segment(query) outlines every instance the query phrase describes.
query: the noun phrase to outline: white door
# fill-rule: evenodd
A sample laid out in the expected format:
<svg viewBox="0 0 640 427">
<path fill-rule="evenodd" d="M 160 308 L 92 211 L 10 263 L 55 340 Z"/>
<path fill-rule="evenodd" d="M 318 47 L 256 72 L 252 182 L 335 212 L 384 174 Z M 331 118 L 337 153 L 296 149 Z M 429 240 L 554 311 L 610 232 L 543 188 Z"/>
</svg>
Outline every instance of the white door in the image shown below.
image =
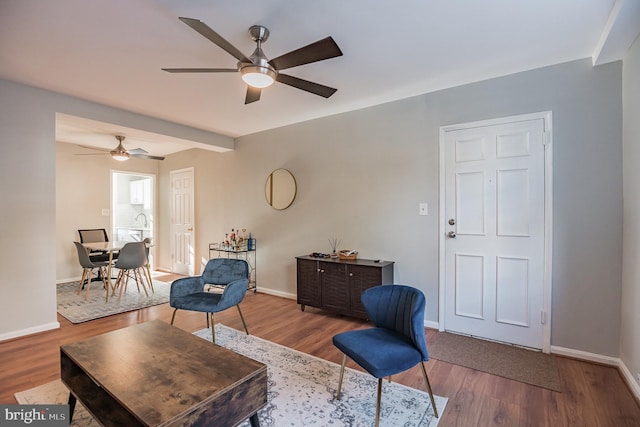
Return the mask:
<svg viewBox="0 0 640 427">
<path fill-rule="evenodd" d="M 193 275 L 195 270 L 195 245 L 193 229 L 194 219 L 194 172 L 193 168 L 189 168 L 170 172 L 171 190 L 171 222 L 172 272 L 185 275 Z"/>
<path fill-rule="evenodd" d="M 533 119 L 484 125 L 478 124 L 468 128 L 445 128 L 443 132 L 444 170 L 444 224 L 443 228 L 444 262 L 444 330 L 540 349 L 546 349 L 544 324 L 546 320 L 545 283 L 545 138 L 545 118 Z"/>
</svg>

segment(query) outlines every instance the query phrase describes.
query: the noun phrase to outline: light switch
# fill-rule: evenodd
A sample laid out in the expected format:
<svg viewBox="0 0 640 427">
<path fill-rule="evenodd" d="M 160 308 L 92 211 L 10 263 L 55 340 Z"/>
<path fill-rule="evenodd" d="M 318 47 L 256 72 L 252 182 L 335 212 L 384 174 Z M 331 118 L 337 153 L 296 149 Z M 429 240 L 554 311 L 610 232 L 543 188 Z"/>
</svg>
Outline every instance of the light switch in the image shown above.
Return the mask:
<svg viewBox="0 0 640 427">
<path fill-rule="evenodd" d="M 419 206 L 419 215 L 423 216 L 428 215 L 428 203 L 420 203 Z"/>
<path fill-rule="evenodd" d="M 110 210 L 108 209 L 102 209 L 102 216 L 109 216 L 110 214 Z"/>
</svg>

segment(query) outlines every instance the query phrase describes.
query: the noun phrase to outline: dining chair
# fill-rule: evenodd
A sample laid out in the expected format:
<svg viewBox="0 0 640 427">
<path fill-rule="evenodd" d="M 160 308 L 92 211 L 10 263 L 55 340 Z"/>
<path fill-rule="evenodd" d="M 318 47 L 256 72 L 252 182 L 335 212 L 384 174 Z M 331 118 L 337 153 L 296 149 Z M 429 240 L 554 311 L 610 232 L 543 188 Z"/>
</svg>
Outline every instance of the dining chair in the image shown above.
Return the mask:
<svg viewBox="0 0 640 427">
<path fill-rule="evenodd" d="M 79 288 L 76 294 L 79 294 L 85 288 L 85 299 L 87 299 L 89 293 L 91 281 L 94 269 L 98 269 L 101 274 L 101 278 L 104 286 L 108 294 L 109 290 L 109 287 L 106 280 L 107 275 L 106 274 L 108 263 L 108 261 L 92 261 L 86 248 L 81 243 L 73 241 L 76 248 L 79 262 L 83 270 Z M 84 284 L 86 279 L 86 285 Z"/>
<path fill-rule="evenodd" d="M 102 228 L 97 228 L 93 229 L 78 229 L 78 233 L 81 243 L 108 242 L 109 240 L 106 229 Z M 92 262 L 108 262 L 110 255 L 108 251 L 103 251 L 93 250 L 89 252 L 89 257 Z M 111 256 L 112 261 L 116 260 L 119 254 L 115 251 Z M 97 277 L 92 280 L 102 280 L 102 274 L 100 271 Z"/>
<path fill-rule="evenodd" d="M 336 399 L 340 399 L 343 378 L 347 355 L 378 380 L 375 427 L 379 426 L 382 386 L 383 378 L 399 373 L 407 370 L 420 363 L 420 365 L 436 418 L 438 414 L 429 380 L 424 365 L 429 359 L 424 332 L 424 316 L 426 301 L 423 293 L 414 287 L 403 285 L 382 285 L 367 289 L 361 295 L 361 300 L 374 327 L 340 333 L 333 337 L 333 344 L 344 353 L 339 380 Z"/>
<path fill-rule="evenodd" d="M 178 309 L 202 312 L 206 313 L 208 328 L 210 319 L 212 333 L 212 340 L 215 344 L 215 332 L 214 313 L 236 306 L 243 324 L 246 334 L 249 335 L 247 327 L 239 305 L 245 296 L 249 281 L 249 265 L 245 259 L 223 258 L 215 258 L 208 261 L 201 276 L 188 277 L 175 280 L 171 285 L 169 303 L 174 309 L 171 321 L 172 326 Z"/>
<path fill-rule="evenodd" d="M 147 290 L 145 267 L 147 263 L 146 244 L 143 242 L 128 242 L 120 249 L 118 258 L 114 265 L 119 271 L 112 292 L 113 297 L 119 287 L 119 295 L 118 300 L 120 301 L 123 293 L 126 289 L 130 276 L 136 281 L 136 285 L 139 293 L 141 285 L 147 297 L 149 294 Z M 150 281 L 149 286 L 153 292 L 153 287 Z"/>
</svg>

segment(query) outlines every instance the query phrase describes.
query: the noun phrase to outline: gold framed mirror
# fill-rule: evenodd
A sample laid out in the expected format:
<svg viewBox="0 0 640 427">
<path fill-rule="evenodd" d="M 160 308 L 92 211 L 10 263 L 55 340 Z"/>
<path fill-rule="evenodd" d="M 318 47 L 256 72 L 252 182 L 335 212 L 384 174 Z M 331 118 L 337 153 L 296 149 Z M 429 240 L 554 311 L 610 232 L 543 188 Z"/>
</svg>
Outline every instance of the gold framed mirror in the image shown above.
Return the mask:
<svg viewBox="0 0 640 427">
<path fill-rule="evenodd" d="M 276 210 L 283 210 L 289 207 L 295 199 L 297 191 L 297 187 L 295 179 L 292 173 L 285 169 L 280 168 L 275 170 L 268 176 L 265 187 L 265 194 L 268 204 Z"/>
</svg>

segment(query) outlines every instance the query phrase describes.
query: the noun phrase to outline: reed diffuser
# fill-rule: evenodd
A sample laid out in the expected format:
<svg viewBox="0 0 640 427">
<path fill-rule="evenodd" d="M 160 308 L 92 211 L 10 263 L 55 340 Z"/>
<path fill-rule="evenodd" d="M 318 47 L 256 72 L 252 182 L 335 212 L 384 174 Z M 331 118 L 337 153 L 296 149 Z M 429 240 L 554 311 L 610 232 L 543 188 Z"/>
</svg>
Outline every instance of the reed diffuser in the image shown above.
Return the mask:
<svg viewBox="0 0 640 427">
<path fill-rule="evenodd" d="M 332 249 L 331 258 L 338 258 L 337 249 L 341 242 L 341 239 L 335 238 L 329 238 L 329 242 L 331 246 Z"/>
</svg>

